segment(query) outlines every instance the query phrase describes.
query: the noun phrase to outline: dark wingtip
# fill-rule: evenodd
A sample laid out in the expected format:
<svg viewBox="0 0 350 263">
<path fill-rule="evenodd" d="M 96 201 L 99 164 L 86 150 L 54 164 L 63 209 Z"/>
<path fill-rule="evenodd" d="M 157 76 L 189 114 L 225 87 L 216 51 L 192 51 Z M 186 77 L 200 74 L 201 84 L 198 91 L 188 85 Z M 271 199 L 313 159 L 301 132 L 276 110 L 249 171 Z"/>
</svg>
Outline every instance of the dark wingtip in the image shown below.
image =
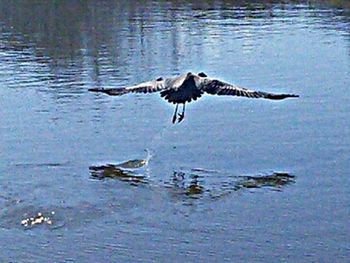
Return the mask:
<svg viewBox="0 0 350 263">
<path fill-rule="evenodd" d="M 291 98 L 296 98 L 301 97 L 299 95 L 295 94 L 286 94 L 286 98 L 290 97 Z"/>
<path fill-rule="evenodd" d="M 103 90 L 104 89 L 95 88 L 92 88 L 88 89 L 88 91 L 93 92 L 102 92 Z"/>
<path fill-rule="evenodd" d="M 297 94 L 285 94 L 286 97 L 301 97 Z"/>
<path fill-rule="evenodd" d="M 287 98 L 295 98 L 299 97 L 299 95 L 293 94 L 267 94 L 265 98 L 266 98 L 274 100 L 281 100 Z"/>
</svg>

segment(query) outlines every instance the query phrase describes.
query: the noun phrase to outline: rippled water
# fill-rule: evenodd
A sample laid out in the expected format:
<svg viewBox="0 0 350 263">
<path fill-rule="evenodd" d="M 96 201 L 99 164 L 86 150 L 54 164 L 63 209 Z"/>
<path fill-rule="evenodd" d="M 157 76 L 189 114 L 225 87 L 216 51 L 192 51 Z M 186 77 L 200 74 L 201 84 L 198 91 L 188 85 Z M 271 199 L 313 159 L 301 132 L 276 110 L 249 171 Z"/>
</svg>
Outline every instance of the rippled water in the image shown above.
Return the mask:
<svg viewBox="0 0 350 263">
<path fill-rule="evenodd" d="M 0 260 L 6 262 L 120 261 L 193 262 L 282 262 L 347 262 L 350 254 L 349 202 L 350 110 L 349 101 L 350 73 L 350 13 L 347 1 L 337 1 L 335 5 L 326 1 L 301 1 L 288 3 L 275 1 L 257 1 L 253 4 L 245 1 L 159 1 L 72 1 L 45 3 L 38 1 L 0 1 L 0 247 Z M 201 72 L 237 84 L 259 90 L 300 94 L 301 98 L 275 102 L 227 97 L 206 96 L 187 106 L 185 119 L 181 124 L 171 125 L 172 107 L 155 94 L 114 97 L 87 92 L 91 87 L 116 87 L 187 72 Z M 39 222 L 26 226 L 22 222 Z"/>
</svg>

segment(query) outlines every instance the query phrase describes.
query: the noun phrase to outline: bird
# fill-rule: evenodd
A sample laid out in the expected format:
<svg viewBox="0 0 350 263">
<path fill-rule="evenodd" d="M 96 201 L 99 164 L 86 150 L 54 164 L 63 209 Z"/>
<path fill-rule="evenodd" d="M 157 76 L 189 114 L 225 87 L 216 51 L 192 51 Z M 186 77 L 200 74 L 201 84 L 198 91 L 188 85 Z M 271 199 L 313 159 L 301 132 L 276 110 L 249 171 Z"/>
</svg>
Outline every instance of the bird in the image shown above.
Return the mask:
<svg viewBox="0 0 350 263">
<path fill-rule="evenodd" d="M 161 77 L 151 81 L 141 83 L 137 85 L 117 88 L 92 88 L 88 91 L 95 92 L 101 92 L 113 96 L 119 96 L 131 93 L 149 93 L 160 92 L 160 96 L 170 103 L 176 104 L 175 109 L 172 119 L 172 123 L 181 122 L 185 116 L 185 109 L 186 103 L 190 103 L 192 100 L 195 101 L 200 98 L 203 94 L 239 96 L 250 98 L 260 98 L 274 100 L 281 100 L 287 98 L 294 98 L 299 97 L 299 95 L 291 94 L 277 94 L 261 91 L 256 91 L 225 82 L 217 79 L 208 77 L 206 73 L 202 72 L 195 74 L 189 71 L 188 73 L 172 77 L 166 78 Z M 178 113 L 179 104 L 182 104 L 182 112 Z"/>
</svg>

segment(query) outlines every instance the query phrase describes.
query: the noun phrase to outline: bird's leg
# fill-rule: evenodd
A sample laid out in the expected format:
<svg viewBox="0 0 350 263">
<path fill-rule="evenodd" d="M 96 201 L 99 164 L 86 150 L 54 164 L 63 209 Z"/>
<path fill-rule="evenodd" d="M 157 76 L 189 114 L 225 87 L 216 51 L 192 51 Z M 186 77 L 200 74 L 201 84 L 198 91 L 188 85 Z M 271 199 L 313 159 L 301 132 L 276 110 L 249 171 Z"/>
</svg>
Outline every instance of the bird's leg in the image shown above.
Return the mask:
<svg viewBox="0 0 350 263">
<path fill-rule="evenodd" d="M 176 104 L 176 106 L 172 121 L 172 123 L 175 123 L 177 118 L 178 104 Z"/>
<path fill-rule="evenodd" d="M 185 103 L 183 104 L 182 113 L 177 115 L 179 116 L 178 122 L 180 122 L 184 119 L 185 113 Z"/>
</svg>

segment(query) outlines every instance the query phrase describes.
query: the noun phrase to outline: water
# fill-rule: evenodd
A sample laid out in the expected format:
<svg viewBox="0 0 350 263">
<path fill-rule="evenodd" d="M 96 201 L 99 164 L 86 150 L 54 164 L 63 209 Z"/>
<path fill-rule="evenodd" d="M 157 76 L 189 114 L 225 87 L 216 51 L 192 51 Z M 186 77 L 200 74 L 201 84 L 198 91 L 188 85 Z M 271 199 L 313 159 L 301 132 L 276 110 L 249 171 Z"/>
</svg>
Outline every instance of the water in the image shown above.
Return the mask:
<svg viewBox="0 0 350 263">
<path fill-rule="evenodd" d="M 210 262 L 316 262 L 348 262 L 350 253 L 349 203 L 350 109 L 349 102 L 350 70 L 350 13 L 347 1 L 336 3 L 286 3 L 257 1 L 253 4 L 240 1 L 191 2 L 171 1 L 131 3 L 127 1 L 73 1 L 45 3 L 34 1 L 0 1 L 0 247 L 0 260 L 6 262 L 90 262 L 94 261 L 137 262 Z M 91 87 L 116 87 L 190 71 L 197 72 L 203 71 L 211 76 L 255 89 L 276 92 L 300 94 L 301 98 L 275 102 L 227 97 L 205 96 L 187 107 L 185 120 L 179 124 L 170 124 L 174 108 L 156 94 L 113 97 L 87 92 Z M 39 213 L 53 221 L 24 226 L 21 220 L 40 219 Z"/>
</svg>

